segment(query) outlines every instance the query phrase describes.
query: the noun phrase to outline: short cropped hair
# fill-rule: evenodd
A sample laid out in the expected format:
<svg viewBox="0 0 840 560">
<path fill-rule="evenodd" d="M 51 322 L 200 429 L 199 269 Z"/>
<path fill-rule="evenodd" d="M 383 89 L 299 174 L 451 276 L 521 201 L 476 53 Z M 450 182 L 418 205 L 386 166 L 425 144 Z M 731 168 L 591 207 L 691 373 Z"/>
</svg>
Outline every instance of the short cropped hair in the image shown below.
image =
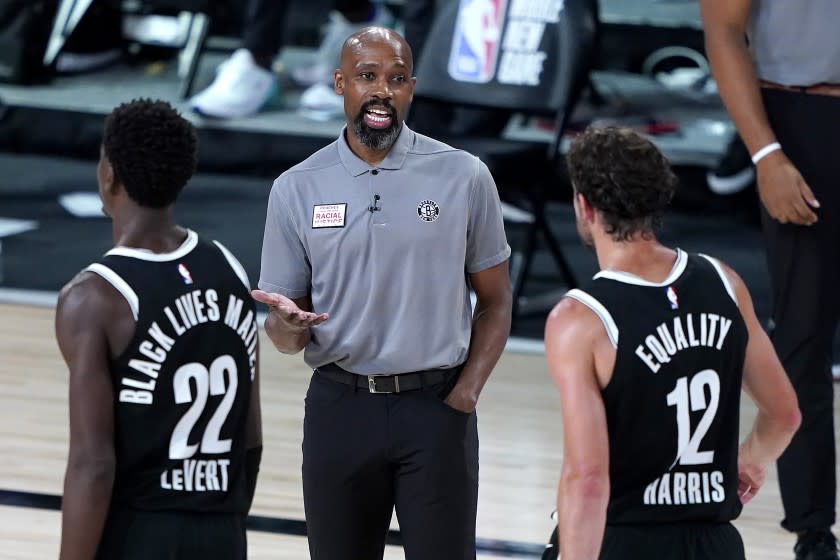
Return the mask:
<svg viewBox="0 0 840 560">
<path fill-rule="evenodd" d="M 648 239 L 661 224 L 664 211 L 673 198 L 677 180 L 668 161 L 651 141 L 629 128 L 610 126 L 601 128 L 591 127 L 573 141 L 567 155 L 567 165 L 570 179 L 576 193 L 580 193 L 601 214 L 606 226 L 606 232 L 618 241 L 629 241 L 637 232 Z"/>
<path fill-rule="evenodd" d="M 116 178 L 124 187 L 130 197 L 142 207 L 163 208 L 172 204 L 195 171 L 197 163 L 197 138 L 194 127 L 168 103 L 160 100 L 138 99 L 117 106 L 106 118 L 103 139 L 103 149 L 113 168 Z"/>
</svg>

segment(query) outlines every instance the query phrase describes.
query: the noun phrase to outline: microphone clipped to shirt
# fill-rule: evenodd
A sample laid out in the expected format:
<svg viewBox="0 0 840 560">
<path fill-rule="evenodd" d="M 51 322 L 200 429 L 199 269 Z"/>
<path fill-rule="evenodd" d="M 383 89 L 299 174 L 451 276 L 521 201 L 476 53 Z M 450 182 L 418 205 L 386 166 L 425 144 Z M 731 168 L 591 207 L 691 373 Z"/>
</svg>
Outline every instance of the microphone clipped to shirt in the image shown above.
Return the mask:
<svg viewBox="0 0 840 560">
<path fill-rule="evenodd" d="M 368 209 L 371 213 L 376 212 L 381 210 L 381 207 L 379 205 L 380 196 L 379 194 L 375 194 L 373 203 Z"/>
</svg>

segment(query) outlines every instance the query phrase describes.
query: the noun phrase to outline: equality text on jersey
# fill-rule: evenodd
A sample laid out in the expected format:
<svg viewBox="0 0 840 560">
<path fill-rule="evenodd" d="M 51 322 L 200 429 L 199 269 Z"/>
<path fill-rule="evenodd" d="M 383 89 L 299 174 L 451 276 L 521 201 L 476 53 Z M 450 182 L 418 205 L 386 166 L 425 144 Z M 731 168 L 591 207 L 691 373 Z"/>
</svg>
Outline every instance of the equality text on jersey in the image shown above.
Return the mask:
<svg viewBox="0 0 840 560">
<path fill-rule="evenodd" d="M 732 325 L 733 321 L 721 315 L 710 313 L 704 313 L 696 314 L 689 313 L 676 316 L 671 320 L 664 322 L 657 326 L 655 332 L 651 333 L 645 337 L 644 343 L 637 346 L 635 353 L 653 373 L 657 372 L 663 364 L 669 363 L 674 355 L 685 349 L 699 347 L 707 347 L 721 350 Z"/>
</svg>

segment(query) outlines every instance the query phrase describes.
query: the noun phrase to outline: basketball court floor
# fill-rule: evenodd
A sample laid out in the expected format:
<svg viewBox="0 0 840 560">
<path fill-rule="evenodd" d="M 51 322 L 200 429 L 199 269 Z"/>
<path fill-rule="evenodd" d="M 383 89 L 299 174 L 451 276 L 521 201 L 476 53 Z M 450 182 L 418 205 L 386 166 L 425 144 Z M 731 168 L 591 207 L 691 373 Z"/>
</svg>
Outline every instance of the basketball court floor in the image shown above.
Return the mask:
<svg viewBox="0 0 840 560">
<path fill-rule="evenodd" d="M 53 336 L 53 307 L 0 303 L 0 495 L 0 559 L 31 560 L 57 557 L 60 531 L 58 504 L 67 449 L 67 375 Z M 548 516 L 553 509 L 561 462 L 562 427 L 557 398 L 541 354 L 506 351 L 483 393 L 478 407 L 480 443 L 480 491 L 477 532 L 480 558 L 539 558 L 553 524 Z M 308 556 L 303 529 L 303 512 L 300 475 L 303 399 L 310 374 L 301 357 L 280 355 L 264 337 L 262 347 L 262 399 L 265 448 L 249 532 L 250 558 L 305 560 Z M 749 559 L 784 560 L 791 558 L 793 539 L 778 526 L 781 510 L 775 471 L 770 471 L 766 486 L 735 523 L 743 534 Z M 742 434 L 749 427 L 756 410 L 746 399 L 742 406 Z M 390 560 L 404 557 L 399 545 L 389 545 L 385 557 Z M 391 529 L 398 530 L 398 522 L 394 518 Z"/>
</svg>

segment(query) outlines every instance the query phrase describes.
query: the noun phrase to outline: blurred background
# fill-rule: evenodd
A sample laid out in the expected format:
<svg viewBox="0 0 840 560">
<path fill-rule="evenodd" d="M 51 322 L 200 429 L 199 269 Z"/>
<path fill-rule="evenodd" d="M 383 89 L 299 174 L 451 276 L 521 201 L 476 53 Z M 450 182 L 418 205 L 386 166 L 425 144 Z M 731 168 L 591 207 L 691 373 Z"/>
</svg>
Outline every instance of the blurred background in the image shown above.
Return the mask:
<svg viewBox="0 0 840 560">
<path fill-rule="evenodd" d="M 663 234 L 665 241 L 691 251 L 709 252 L 730 263 L 747 280 L 762 318 L 769 314 L 769 297 L 751 162 L 719 100 L 704 52 L 697 0 L 126 0 L 0 0 L 0 288 L 5 299 L 48 300 L 68 279 L 111 246 L 110 223 L 100 214 L 95 175 L 103 118 L 116 104 L 140 97 L 162 98 L 176 104 L 199 128 L 200 167 L 178 204 L 179 222 L 228 245 L 257 281 L 267 194 L 275 177 L 336 138 L 344 123 L 342 101 L 329 86 L 343 39 L 366 24 L 388 25 L 405 34 L 414 49 L 418 86 L 409 126 L 478 155 L 491 167 L 505 206 L 506 227 L 514 254 L 511 263 L 517 298 L 514 338 L 540 343 L 545 316 L 559 294 L 596 271 L 595 258 L 577 242 L 562 156 L 570 138 L 591 123 L 631 125 L 649 135 L 671 160 L 682 182 Z"/>
</svg>

